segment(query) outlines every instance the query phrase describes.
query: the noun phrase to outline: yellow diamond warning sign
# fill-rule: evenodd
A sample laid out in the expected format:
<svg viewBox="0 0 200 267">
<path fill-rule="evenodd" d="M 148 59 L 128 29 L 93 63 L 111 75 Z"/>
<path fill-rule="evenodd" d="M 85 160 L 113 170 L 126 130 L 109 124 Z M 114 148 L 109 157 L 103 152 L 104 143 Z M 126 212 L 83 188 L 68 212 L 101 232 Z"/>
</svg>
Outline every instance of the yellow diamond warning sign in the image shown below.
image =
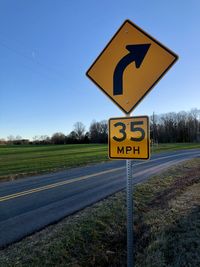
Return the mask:
<svg viewBox="0 0 200 267">
<path fill-rule="evenodd" d="M 130 21 L 126 20 L 105 48 L 92 65 L 87 72 L 87 76 L 111 99 L 126 113 L 130 113 L 152 88 L 163 76 L 167 71 L 175 62 L 177 60 L 178 56 Z"/>
<path fill-rule="evenodd" d="M 147 116 L 141 116 L 139 117 L 133 117 L 111 118 L 109 121 L 109 157 L 112 159 L 149 159 L 150 155 L 149 138 L 149 120 Z"/>
</svg>

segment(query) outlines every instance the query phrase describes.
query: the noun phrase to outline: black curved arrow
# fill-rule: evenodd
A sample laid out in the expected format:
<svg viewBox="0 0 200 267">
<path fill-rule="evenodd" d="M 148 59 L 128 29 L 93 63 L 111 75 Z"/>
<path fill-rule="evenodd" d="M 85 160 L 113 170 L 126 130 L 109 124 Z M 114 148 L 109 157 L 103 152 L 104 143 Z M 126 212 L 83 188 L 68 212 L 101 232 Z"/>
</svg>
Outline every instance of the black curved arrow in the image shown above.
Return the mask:
<svg viewBox="0 0 200 267">
<path fill-rule="evenodd" d="M 127 45 L 126 48 L 130 53 L 129 53 L 120 60 L 115 69 L 113 79 L 113 95 L 122 95 L 123 93 L 123 73 L 126 68 L 130 63 L 135 62 L 136 69 L 137 68 L 139 68 L 142 63 L 151 44 L 140 44 L 136 45 Z"/>
</svg>

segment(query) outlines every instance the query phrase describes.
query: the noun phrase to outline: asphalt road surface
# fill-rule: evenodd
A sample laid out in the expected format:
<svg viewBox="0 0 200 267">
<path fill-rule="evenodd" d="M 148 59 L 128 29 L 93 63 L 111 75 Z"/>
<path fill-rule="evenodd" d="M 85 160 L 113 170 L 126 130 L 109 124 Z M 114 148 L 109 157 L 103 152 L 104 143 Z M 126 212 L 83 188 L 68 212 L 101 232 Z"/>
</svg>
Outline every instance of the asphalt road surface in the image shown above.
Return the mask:
<svg viewBox="0 0 200 267">
<path fill-rule="evenodd" d="M 48 225 L 56 222 L 63 218 L 112 194 L 125 188 L 126 184 L 126 166 L 125 161 L 110 161 L 112 162 L 101 163 L 84 167 L 75 168 L 60 172 L 44 175 L 40 175 L 10 182 L 6 182 L 0 183 L 0 249 L 27 236 L 43 228 Z M 194 149 L 190 150 L 181 150 L 174 152 L 162 153 L 154 155 L 149 161 L 133 161 L 133 183 L 135 184 L 143 182 L 153 175 L 154 175 L 173 165 L 192 158 L 200 157 L 200 149 Z"/>
</svg>

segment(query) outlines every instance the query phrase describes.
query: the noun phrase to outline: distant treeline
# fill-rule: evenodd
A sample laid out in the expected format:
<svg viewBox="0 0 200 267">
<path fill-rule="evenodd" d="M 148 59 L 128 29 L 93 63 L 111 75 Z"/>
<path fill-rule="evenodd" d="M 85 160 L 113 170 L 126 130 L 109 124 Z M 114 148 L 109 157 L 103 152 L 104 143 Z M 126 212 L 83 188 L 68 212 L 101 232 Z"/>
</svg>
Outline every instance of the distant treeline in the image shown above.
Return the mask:
<svg viewBox="0 0 200 267">
<path fill-rule="evenodd" d="M 151 139 L 155 142 L 161 143 L 184 142 L 200 142 L 200 110 L 196 109 L 192 109 L 191 111 L 187 112 L 183 111 L 176 113 L 173 112 L 161 115 L 152 114 L 151 118 L 151 122 L 150 126 L 151 134 Z"/>
<path fill-rule="evenodd" d="M 7 137 L 7 140 L 0 139 L 0 144 L 13 144 L 17 145 L 26 144 L 76 144 L 83 143 L 81 144 L 88 143 L 107 143 L 108 135 L 108 127 L 107 122 L 108 121 L 104 120 L 99 122 L 93 121 L 90 126 L 88 131 L 86 131 L 86 128 L 82 122 L 76 122 L 74 125 L 74 129 L 69 134 L 65 135 L 65 134 L 61 132 L 57 132 L 55 133 L 50 137 L 46 135 L 36 136 L 33 137 L 31 141 L 27 139 L 23 139 L 20 135 L 15 137 L 11 135 Z"/>
<path fill-rule="evenodd" d="M 200 110 L 196 109 L 192 109 L 192 110 L 188 112 L 182 111 L 177 113 L 173 112 L 159 115 L 153 114 L 150 118 L 150 135 L 152 143 L 194 142 L 200 142 Z M 94 121 L 90 124 L 89 131 L 86 131 L 86 128 L 82 122 L 76 122 L 74 125 L 74 129 L 70 133 L 66 135 L 61 132 L 56 132 L 50 137 L 46 135 L 34 136 L 32 140 L 24 139 L 20 136 L 15 137 L 11 135 L 6 138 L 8 140 L 0 139 L 0 144 L 14 144 L 18 145 L 25 144 L 67 144 L 90 143 L 108 143 L 108 125 L 106 120 L 98 122 Z"/>
</svg>

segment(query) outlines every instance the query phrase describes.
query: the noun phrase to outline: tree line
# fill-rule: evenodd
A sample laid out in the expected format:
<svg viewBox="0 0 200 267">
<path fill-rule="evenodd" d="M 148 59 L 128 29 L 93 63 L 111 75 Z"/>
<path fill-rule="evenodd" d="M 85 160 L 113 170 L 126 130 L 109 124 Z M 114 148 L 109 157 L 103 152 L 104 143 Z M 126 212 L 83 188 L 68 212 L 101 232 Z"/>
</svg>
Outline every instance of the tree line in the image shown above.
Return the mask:
<svg viewBox="0 0 200 267">
<path fill-rule="evenodd" d="M 85 131 L 87 130 L 82 122 L 76 122 L 74 125 L 74 129 L 67 135 L 66 136 L 62 133 L 54 133 L 51 138 L 51 143 L 54 144 L 67 144 L 88 143 L 107 143 L 108 135 L 108 127 L 107 122 L 108 121 L 104 120 L 99 122 L 93 121 L 89 127 L 89 131 Z"/>
<path fill-rule="evenodd" d="M 34 136 L 31 141 L 27 139 L 24 139 L 20 136 L 19 135 L 15 137 L 12 135 L 8 135 L 7 140 L 1 139 L 0 140 L 0 144 L 13 144 L 17 145 L 26 144 L 68 144 L 101 143 L 107 143 L 108 137 L 108 128 L 107 121 L 103 120 L 99 122 L 94 121 L 90 124 L 89 131 L 86 131 L 86 129 L 85 125 L 81 122 L 76 122 L 73 129 L 70 133 L 66 135 L 62 132 L 57 132 L 55 133 L 50 137 L 46 135 Z"/>
<path fill-rule="evenodd" d="M 200 142 L 200 109 L 193 109 L 188 112 L 182 111 L 177 113 L 173 112 L 168 113 L 160 115 L 153 114 L 150 118 L 150 126 L 151 140 L 156 143 L 166 143 L 181 142 L 179 143 L 186 142 Z"/>
<path fill-rule="evenodd" d="M 150 136 L 152 144 L 153 143 L 194 142 L 200 142 L 200 109 L 193 109 L 188 112 L 182 111 L 177 113 L 173 112 L 158 115 L 154 113 L 150 118 Z M 92 143 L 108 143 L 108 125 L 106 120 L 98 122 L 94 121 L 90 124 L 89 130 L 87 132 L 85 125 L 81 122 L 75 122 L 73 129 L 70 133 L 66 135 L 61 132 L 56 132 L 50 137 L 46 135 L 34 136 L 32 140 L 24 139 L 20 136 L 15 137 L 11 135 L 6 138 L 8 140 L 0 139 L 0 144 L 14 144 L 18 145 L 23 144 L 69 144 Z"/>
</svg>

